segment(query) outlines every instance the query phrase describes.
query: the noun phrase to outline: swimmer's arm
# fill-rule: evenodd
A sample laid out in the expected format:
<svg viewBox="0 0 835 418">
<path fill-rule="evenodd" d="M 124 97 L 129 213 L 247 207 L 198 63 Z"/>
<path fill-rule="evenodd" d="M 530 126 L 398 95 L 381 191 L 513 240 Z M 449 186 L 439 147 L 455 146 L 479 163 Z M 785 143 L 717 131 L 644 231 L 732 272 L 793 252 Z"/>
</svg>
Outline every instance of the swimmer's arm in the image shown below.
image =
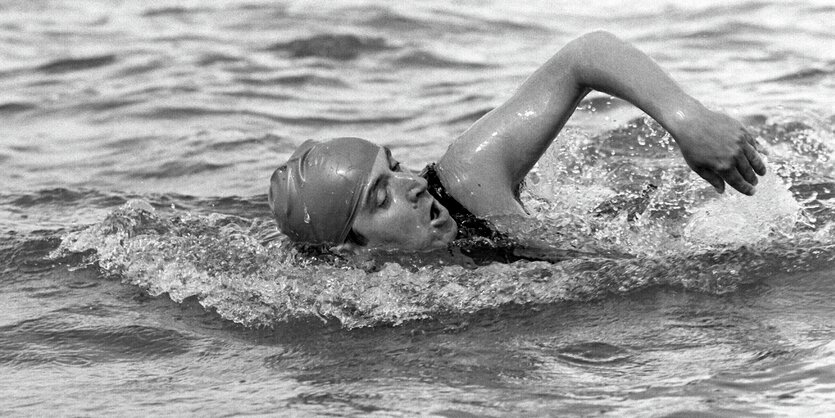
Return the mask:
<svg viewBox="0 0 835 418">
<path fill-rule="evenodd" d="M 565 124 L 582 98 L 592 89 L 608 93 L 626 100 L 643 110 L 668 130 L 677 142 L 689 166 L 721 192 L 725 182 L 746 194 L 752 194 L 757 180 L 754 171 L 764 175 L 765 167 L 753 147 L 753 141 L 738 122 L 723 114 L 712 112 L 682 90 L 657 64 L 637 49 L 606 32 L 593 32 L 570 42 L 534 73 L 509 100 L 480 119 L 460 137 L 455 140 L 439 163 L 439 174 L 452 195 L 476 215 L 504 213 L 524 213 L 513 193 Z"/>
</svg>

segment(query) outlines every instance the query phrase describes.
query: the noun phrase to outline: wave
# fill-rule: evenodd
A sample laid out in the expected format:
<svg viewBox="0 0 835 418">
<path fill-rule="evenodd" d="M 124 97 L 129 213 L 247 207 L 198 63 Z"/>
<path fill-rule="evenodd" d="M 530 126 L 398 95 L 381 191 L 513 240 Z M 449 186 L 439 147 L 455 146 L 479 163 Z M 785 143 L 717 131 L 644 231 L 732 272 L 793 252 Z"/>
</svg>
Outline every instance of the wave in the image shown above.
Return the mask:
<svg viewBox="0 0 835 418">
<path fill-rule="evenodd" d="M 238 140 L 228 140 L 230 141 L 217 140 L 207 145 L 210 150 L 225 152 L 239 150 L 251 147 L 262 148 L 269 148 L 275 152 L 284 152 L 291 153 L 295 148 L 289 138 L 287 138 L 268 133 L 260 136 L 248 137 Z"/>
<path fill-rule="evenodd" d="M 342 115 L 333 115 L 325 113 L 317 116 L 291 116 L 268 112 L 232 109 L 218 109 L 207 106 L 203 107 L 197 106 L 155 106 L 144 110 L 135 111 L 127 113 L 132 117 L 156 121 L 175 120 L 184 120 L 194 118 L 220 117 L 225 116 L 233 117 L 248 116 L 280 123 L 287 125 L 320 127 L 327 126 L 364 125 L 395 124 L 410 120 L 415 116 L 411 115 L 396 116 Z M 241 94 L 246 97 L 253 97 L 249 94 Z"/>
<path fill-rule="evenodd" d="M 174 356 L 188 352 L 191 347 L 190 337 L 177 331 L 137 325 L 114 326 L 110 325 L 97 325 L 88 312 L 75 312 L 71 308 L 58 310 L 45 316 L 0 327 L 0 365 L 10 366 L 52 364 L 84 366 L 101 362 L 130 360 L 135 361 L 139 358 L 162 358 Z M 85 315 L 87 321 L 71 321 L 67 319 L 75 315 Z"/>
<path fill-rule="evenodd" d="M 375 38 L 361 37 L 354 35 L 323 34 L 310 37 L 295 39 L 291 41 L 276 43 L 267 48 L 269 51 L 286 53 L 295 58 L 318 57 L 345 61 L 354 59 L 363 53 L 383 51 L 391 48 L 383 38 Z"/>
<path fill-rule="evenodd" d="M 430 52 L 420 50 L 408 52 L 399 57 L 394 60 L 394 64 L 399 67 L 412 68 L 431 67 L 442 68 L 479 69 L 490 67 L 486 64 L 477 62 L 467 62 L 440 56 Z"/>
<path fill-rule="evenodd" d="M 159 213 L 144 201 L 132 201 L 111 213 L 104 221 L 83 230 L 66 234 L 50 258 L 55 261 L 85 253 L 83 265 L 94 263 L 105 274 L 146 289 L 151 295 L 167 294 L 177 302 L 195 296 L 205 308 L 214 310 L 226 319 L 249 326 L 271 326 L 282 322 L 319 317 L 326 321 L 334 319 L 347 328 L 394 324 L 449 315 L 463 315 L 510 305 L 527 305 L 591 300 L 655 286 L 665 286 L 722 295 L 780 272 L 811 270 L 828 267 L 835 259 L 835 240 L 832 224 L 811 233 L 786 237 L 783 229 L 751 237 L 744 232 L 758 227 L 727 229 L 736 222 L 744 222 L 751 213 L 743 213 L 715 226 L 718 220 L 697 216 L 674 252 L 669 243 L 659 239 L 654 251 L 614 257 L 602 249 L 560 262 L 522 261 L 509 264 L 495 263 L 473 269 L 441 263 L 417 265 L 395 258 L 382 261 L 330 259 L 326 262 L 301 255 L 282 239 L 274 239 L 272 221 L 217 214 L 198 215 L 187 212 Z M 557 238 L 571 242 L 599 240 L 603 249 L 609 242 L 600 231 L 572 230 L 565 223 L 541 221 L 526 225 L 525 232 L 538 231 L 538 236 L 527 240 Z M 727 235 L 749 239 L 728 243 Z M 718 209 L 710 206 L 700 213 L 708 213 Z"/>
<path fill-rule="evenodd" d="M 57 74 L 91 69 L 109 65 L 115 63 L 117 59 L 115 55 L 105 55 L 80 58 L 68 58 L 51 61 L 36 68 L 37 71 L 53 74 Z"/>
<path fill-rule="evenodd" d="M 163 7 L 159 8 L 154 8 L 144 11 L 140 16 L 147 17 L 172 16 L 186 16 L 198 13 L 203 12 L 211 11 L 211 9 L 205 8 L 197 8 L 175 7 Z"/>
<path fill-rule="evenodd" d="M 834 71 L 815 68 L 805 68 L 777 77 L 764 80 L 761 82 L 779 82 L 802 83 L 811 83 L 820 81 L 832 75 Z"/>
<path fill-rule="evenodd" d="M 202 161 L 198 162 L 170 161 L 161 164 L 151 170 L 130 170 L 126 171 L 116 170 L 107 170 L 103 172 L 106 174 L 124 174 L 129 173 L 132 177 L 140 179 L 166 179 L 192 175 L 224 169 L 232 166 L 232 164 L 222 164 L 206 162 Z"/>
<path fill-rule="evenodd" d="M 364 26 L 377 31 L 383 30 L 398 35 L 409 32 L 434 38 L 442 35 L 472 33 L 486 33 L 490 34 L 501 33 L 521 33 L 544 36 L 550 33 L 548 29 L 538 24 L 531 22 L 518 22 L 508 18 L 490 18 L 448 10 L 431 16 L 407 16 L 388 9 L 380 10 L 376 8 L 355 8 L 346 11 L 356 16 L 356 20 Z"/>
<path fill-rule="evenodd" d="M 348 87 L 347 83 L 339 78 L 322 76 L 311 74 L 297 74 L 293 75 L 288 75 L 265 78 L 243 77 L 237 78 L 236 81 L 244 85 L 261 86 L 265 86 L 269 87 L 278 85 L 283 86 L 296 87 L 308 85 L 335 87 Z"/>
<path fill-rule="evenodd" d="M 0 104 L 0 114 L 11 114 L 24 112 L 30 110 L 36 109 L 38 107 L 35 105 L 30 103 L 20 102 L 8 102 L 6 103 Z"/>
<path fill-rule="evenodd" d="M 103 192 L 95 190 L 72 190 L 65 188 L 54 188 L 52 189 L 44 189 L 33 193 L 13 194 L 0 194 L 0 201 L 5 205 L 9 205 L 24 208 L 28 208 L 51 204 L 66 205 L 71 205 L 79 203 L 101 207 L 110 207 L 126 203 L 129 198 L 116 194 Z"/>
</svg>

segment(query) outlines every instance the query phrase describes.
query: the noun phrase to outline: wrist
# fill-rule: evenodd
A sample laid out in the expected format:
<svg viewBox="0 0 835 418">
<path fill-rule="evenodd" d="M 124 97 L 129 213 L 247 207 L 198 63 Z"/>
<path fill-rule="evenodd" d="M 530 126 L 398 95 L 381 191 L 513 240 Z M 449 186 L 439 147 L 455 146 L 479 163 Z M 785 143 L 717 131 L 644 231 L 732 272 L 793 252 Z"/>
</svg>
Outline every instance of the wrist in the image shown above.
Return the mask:
<svg viewBox="0 0 835 418">
<path fill-rule="evenodd" d="M 699 120 L 703 119 L 704 115 L 708 110 L 705 106 L 698 101 L 688 96 L 686 100 L 665 107 L 662 113 L 662 118 L 658 121 L 673 137 L 677 142 L 681 139 L 679 133 L 690 129 L 693 123 L 698 123 Z"/>
</svg>

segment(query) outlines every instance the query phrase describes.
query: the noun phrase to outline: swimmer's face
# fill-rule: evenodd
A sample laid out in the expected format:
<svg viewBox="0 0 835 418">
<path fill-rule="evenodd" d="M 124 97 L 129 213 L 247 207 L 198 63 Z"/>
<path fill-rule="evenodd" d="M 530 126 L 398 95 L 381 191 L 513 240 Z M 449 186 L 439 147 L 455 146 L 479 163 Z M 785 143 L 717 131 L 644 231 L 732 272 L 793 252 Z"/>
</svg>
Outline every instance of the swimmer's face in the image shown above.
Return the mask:
<svg viewBox="0 0 835 418">
<path fill-rule="evenodd" d="M 381 147 L 368 178 L 365 195 L 361 199 L 359 207 L 353 223 L 353 231 L 367 240 L 366 247 L 373 248 L 413 250 L 427 250 L 443 248 L 456 237 L 457 226 L 446 209 L 428 193 L 426 180 L 413 172 L 401 168 L 398 162 L 393 159 L 388 148 Z"/>
</svg>

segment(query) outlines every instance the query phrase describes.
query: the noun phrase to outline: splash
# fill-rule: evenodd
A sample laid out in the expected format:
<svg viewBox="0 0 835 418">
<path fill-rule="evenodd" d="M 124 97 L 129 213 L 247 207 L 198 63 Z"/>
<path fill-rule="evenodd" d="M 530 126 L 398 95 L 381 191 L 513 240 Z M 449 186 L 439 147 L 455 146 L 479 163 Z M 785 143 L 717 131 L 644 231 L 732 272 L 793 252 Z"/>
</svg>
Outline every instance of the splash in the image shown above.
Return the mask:
<svg viewBox="0 0 835 418">
<path fill-rule="evenodd" d="M 664 153 L 609 146 L 614 134 L 597 138 L 578 135 L 557 154 L 543 160 L 523 197 L 532 218 L 504 217 L 493 219 L 500 229 L 545 253 L 571 254 L 561 262 L 519 261 L 510 264 L 496 263 L 474 268 L 439 262 L 410 263 L 412 255 L 400 259 L 395 255 L 372 263 L 335 257 L 315 258 L 303 255 L 282 239 L 268 239 L 276 234 L 271 220 L 172 209 L 159 212 L 143 200 L 134 200 L 111 212 L 103 221 L 63 236 L 61 245 L 51 255 L 52 259 L 77 260 L 80 253 L 86 257 L 77 267 L 95 265 L 106 275 L 177 301 L 192 298 L 231 321 L 255 327 L 308 318 L 339 321 L 344 328 L 400 324 L 407 321 L 467 314 L 508 305 L 530 305 L 592 300 L 654 286 L 666 286 L 716 294 L 736 291 L 739 287 L 773 277 L 777 272 L 822 269 L 835 261 L 835 220 L 829 183 L 804 184 L 802 200 L 798 201 L 798 188 L 779 176 L 780 159 L 771 164 L 777 168 L 761 180 L 755 199 L 728 193 L 721 197 L 679 163 L 676 155 L 670 156 L 664 133 L 648 134 L 639 125 L 644 147 L 666 148 Z M 815 210 L 816 223 L 809 220 L 810 207 Z M 635 151 L 646 164 L 635 164 Z"/>
<path fill-rule="evenodd" d="M 612 257 L 607 254 L 591 254 L 559 263 L 535 262 L 497 263 L 473 269 L 456 266 L 428 266 L 412 269 L 395 262 L 388 262 L 374 272 L 345 263 L 325 263 L 305 258 L 280 240 L 262 245 L 260 238 L 268 227 L 260 221 L 251 221 L 227 215 L 196 215 L 180 212 L 166 217 L 141 203 L 132 202 L 114 211 L 101 223 L 65 236 L 60 247 L 52 254 L 53 258 L 95 250 L 84 263 L 96 263 L 103 273 L 145 289 L 152 295 L 168 294 L 176 302 L 195 296 L 206 309 L 212 309 L 226 319 L 249 326 L 270 326 L 283 321 L 313 317 L 337 320 L 346 328 L 402 323 L 406 321 L 450 315 L 461 315 L 511 304 L 524 305 L 590 300 L 656 285 L 666 285 L 719 294 L 732 291 L 779 267 L 786 257 L 763 257 L 768 251 L 781 253 L 783 247 L 726 249 L 716 252 L 682 254 L 674 257 Z M 831 260 L 835 255 L 831 248 L 818 247 L 817 259 Z"/>
<path fill-rule="evenodd" d="M 745 196 L 731 189 L 719 198 L 711 200 L 696 208 L 684 229 L 684 238 L 697 245 L 711 246 L 716 245 L 742 245 L 767 239 L 773 235 L 790 236 L 802 215 L 802 208 L 787 187 L 775 173 L 771 172 L 764 176 L 757 187 L 757 192 L 754 197 Z"/>
</svg>

